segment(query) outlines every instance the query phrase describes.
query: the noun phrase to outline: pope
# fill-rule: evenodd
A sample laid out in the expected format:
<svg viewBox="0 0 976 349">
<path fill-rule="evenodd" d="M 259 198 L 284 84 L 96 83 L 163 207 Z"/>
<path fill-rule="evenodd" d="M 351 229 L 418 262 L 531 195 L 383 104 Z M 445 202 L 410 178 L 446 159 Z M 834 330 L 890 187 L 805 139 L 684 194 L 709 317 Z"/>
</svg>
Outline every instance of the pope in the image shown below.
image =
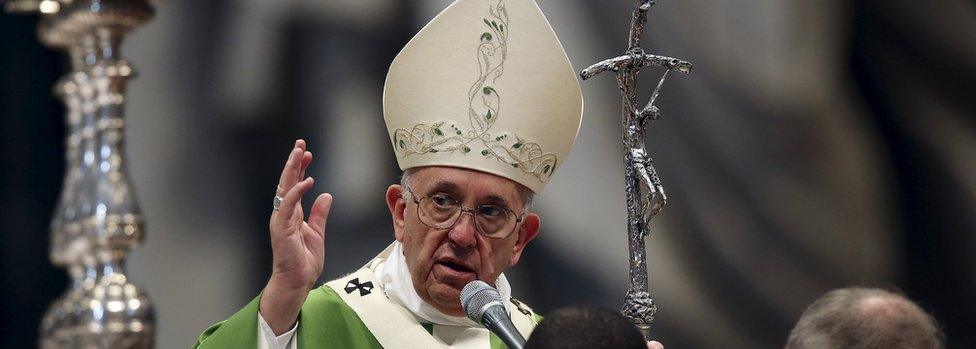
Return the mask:
<svg viewBox="0 0 976 349">
<path fill-rule="evenodd" d="M 477 278 L 497 287 L 518 330 L 527 338 L 539 319 L 530 307 L 512 297 L 512 286 L 502 272 L 518 263 L 527 245 L 540 234 L 540 216 L 530 210 L 534 195 L 541 192 L 568 155 L 578 133 L 582 114 L 582 97 L 577 77 L 558 39 L 537 4 L 531 0 L 458 0 L 437 16 L 406 45 L 391 64 L 384 88 L 384 117 L 396 159 L 403 172 L 401 183 L 389 185 L 385 195 L 395 241 L 360 269 L 316 288 L 314 284 L 324 269 L 326 224 L 333 197 L 321 193 L 306 214 L 300 200 L 315 182 L 304 174 L 313 157 L 304 141 L 297 140 L 282 171 L 269 224 L 274 270 L 261 294 L 232 317 L 209 328 L 197 339 L 196 348 L 504 348 L 502 341 L 465 316 L 459 301 L 460 288 Z"/>
</svg>

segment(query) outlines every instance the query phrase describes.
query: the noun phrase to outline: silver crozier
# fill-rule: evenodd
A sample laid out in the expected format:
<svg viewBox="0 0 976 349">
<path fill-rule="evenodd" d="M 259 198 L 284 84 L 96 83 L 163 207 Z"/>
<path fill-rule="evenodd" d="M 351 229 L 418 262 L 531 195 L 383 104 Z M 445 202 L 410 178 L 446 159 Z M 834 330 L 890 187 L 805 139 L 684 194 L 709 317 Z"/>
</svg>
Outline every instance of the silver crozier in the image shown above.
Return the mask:
<svg viewBox="0 0 976 349">
<path fill-rule="evenodd" d="M 657 308 L 648 291 L 648 277 L 646 263 L 645 238 L 649 235 L 651 221 L 667 203 L 667 198 L 650 156 L 645 151 L 645 136 L 648 122 L 659 119 L 660 115 L 655 103 L 665 79 L 672 69 L 689 75 L 693 66 L 689 63 L 679 59 L 645 53 L 640 44 L 643 37 L 649 9 L 655 4 L 656 0 L 638 0 L 633 15 L 628 48 L 624 55 L 603 61 L 583 70 L 580 75 L 584 81 L 606 71 L 614 72 L 618 86 L 623 96 L 623 110 L 622 115 L 626 204 L 628 214 L 629 266 L 630 286 L 625 298 L 621 313 L 634 322 L 647 339 Z M 639 107 L 636 88 L 636 78 L 641 69 L 648 66 L 663 67 L 665 71 L 645 106 Z"/>
</svg>

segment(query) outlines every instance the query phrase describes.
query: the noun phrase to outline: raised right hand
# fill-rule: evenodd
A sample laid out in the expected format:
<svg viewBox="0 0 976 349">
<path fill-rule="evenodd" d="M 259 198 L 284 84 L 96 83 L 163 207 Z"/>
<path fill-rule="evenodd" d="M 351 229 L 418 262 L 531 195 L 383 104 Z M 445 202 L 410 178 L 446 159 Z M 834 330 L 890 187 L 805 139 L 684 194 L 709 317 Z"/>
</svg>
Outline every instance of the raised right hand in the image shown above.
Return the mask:
<svg viewBox="0 0 976 349">
<path fill-rule="evenodd" d="M 325 228 L 333 197 L 326 193 L 319 195 L 313 204 L 307 222 L 301 204 L 301 197 L 314 185 L 314 178 L 304 178 L 304 174 L 312 159 L 312 153 L 306 150 L 306 142 L 298 139 L 290 154 L 280 177 L 277 195 L 283 198 L 278 210 L 272 212 L 269 223 L 270 237 L 273 254 L 273 272 L 262 295 L 260 310 L 262 316 L 277 334 L 286 332 L 294 323 L 307 295 L 322 272 L 324 265 L 324 254 Z"/>
</svg>

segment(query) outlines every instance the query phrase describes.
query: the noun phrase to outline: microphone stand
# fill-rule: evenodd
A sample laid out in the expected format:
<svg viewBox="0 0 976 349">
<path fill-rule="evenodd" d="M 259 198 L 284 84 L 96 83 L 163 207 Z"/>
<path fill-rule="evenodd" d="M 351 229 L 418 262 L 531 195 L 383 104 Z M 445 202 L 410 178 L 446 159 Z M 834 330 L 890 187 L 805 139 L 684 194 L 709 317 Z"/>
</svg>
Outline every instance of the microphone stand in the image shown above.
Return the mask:
<svg viewBox="0 0 976 349">
<path fill-rule="evenodd" d="M 632 20 L 628 49 L 623 55 L 602 61 L 583 70 L 580 74 L 583 81 L 607 71 L 614 72 L 618 86 L 623 96 L 623 136 L 626 204 L 628 215 L 629 264 L 630 287 L 625 297 L 621 313 L 631 319 L 647 339 L 657 308 L 648 291 L 648 279 L 646 262 L 645 239 L 650 231 L 649 226 L 653 218 L 667 203 L 666 195 L 651 158 L 645 150 L 646 123 L 661 118 L 655 103 L 668 73 L 673 69 L 689 75 L 693 67 L 691 63 L 675 58 L 645 53 L 641 45 L 648 12 L 657 0 L 637 0 Z M 641 69 L 648 66 L 655 66 L 666 68 L 648 103 L 642 108 L 638 108 L 636 78 Z"/>
</svg>

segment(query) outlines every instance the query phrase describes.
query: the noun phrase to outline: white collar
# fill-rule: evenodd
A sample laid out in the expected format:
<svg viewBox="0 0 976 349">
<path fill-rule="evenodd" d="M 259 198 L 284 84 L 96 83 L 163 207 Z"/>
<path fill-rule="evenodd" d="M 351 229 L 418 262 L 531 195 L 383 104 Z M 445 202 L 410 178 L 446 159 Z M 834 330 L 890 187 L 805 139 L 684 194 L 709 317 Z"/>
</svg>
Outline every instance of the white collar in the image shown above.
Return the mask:
<svg viewBox="0 0 976 349">
<path fill-rule="evenodd" d="M 396 241 L 387 260 L 377 266 L 375 272 L 388 298 L 406 309 L 425 322 L 441 325 L 468 327 L 481 327 L 476 323 L 466 317 L 458 317 L 445 314 L 421 299 L 414 288 L 400 242 Z M 500 274 L 495 285 L 503 300 L 511 298 L 511 287 L 504 274 Z M 508 302 L 502 302 L 508 312 Z"/>
</svg>

